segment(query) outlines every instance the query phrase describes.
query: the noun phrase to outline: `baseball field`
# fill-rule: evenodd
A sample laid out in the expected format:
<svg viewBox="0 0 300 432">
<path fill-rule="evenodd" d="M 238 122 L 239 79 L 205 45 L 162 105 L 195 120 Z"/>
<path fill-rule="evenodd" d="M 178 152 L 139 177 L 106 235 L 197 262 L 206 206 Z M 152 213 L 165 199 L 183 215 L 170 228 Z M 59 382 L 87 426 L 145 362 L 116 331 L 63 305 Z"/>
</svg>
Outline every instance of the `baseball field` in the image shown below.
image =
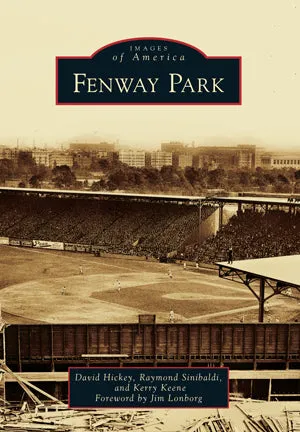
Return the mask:
<svg viewBox="0 0 300 432">
<path fill-rule="evenodd" d="M 156 314 L 156 322 L 169 322 L 170 310 L 174 311 L 174 323 L 219 322 L 258 322 L 258 304 L 253 294 L 243 285 L 221 279 L 215 270 L 196 268 L 192 263 L 185 269 L 182 263 L 164 264 L 151 259 L 123 256 L 108 256 L 96 257 L 90 254 L 6 246 L 0 246 L 0 297 L 2 318 L 8 323 L 137 323 L 139 314 Z M 278 295 L 270 299 L 270 309 L 264 320 L 271 322 L 286 322 L 298 319 L 300 306 L 297 299 Z"/>
</svg>

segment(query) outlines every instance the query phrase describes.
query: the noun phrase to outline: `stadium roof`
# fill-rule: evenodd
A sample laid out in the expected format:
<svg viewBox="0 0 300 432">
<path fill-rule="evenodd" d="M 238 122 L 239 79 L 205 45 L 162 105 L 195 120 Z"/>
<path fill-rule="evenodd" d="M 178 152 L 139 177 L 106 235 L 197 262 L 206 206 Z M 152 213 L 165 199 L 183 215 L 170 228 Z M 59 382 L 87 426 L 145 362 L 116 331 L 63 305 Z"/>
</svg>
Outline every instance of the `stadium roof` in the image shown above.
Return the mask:
<svg viewBox="0 0 300 432">
<path fill-rule="evenodd" d="M 221 278 L 244 284 L 253 294 L 257 299 L 259 303 L 258 320 L 264 322 L 264 305 L 266 301 L 275 295 L 282 294 L 287 295 L 286 290 L 291 287 L 295 288 L 296 290 L 300 291 L 300 274 L 299 270 L 300 262 L 300 255 L 286 256 L 236 261 L 231 264 L 227 262 L 220 262 L 216 263 L 219 267 L 219 275 Z M 271 288 L 271 294 L 265 295 L 265 287 Z M 259 280 L 259 292 L 254 287 Z"/>
<path fill-rule="evenodd" d="M 290 256 L 284 256 L 267 258 L 244 260 L 235 261 L 231 264 L 224 262 L 220 262 L 216 263 L 219 267 L 241 271 L 258 277 L 268 279 L 279 282 L 282 282 L 288 285 L 299 286 L 300 288 L 300 255 L 292 255 Z"/>
<path fill-rule="evenodd" d="M 178 195 L 156 194 L 142 194 L 122 192 L 87 191 L 77 190 L 44 189 L 26 188 L 22 188 L 0 187 L 0 193 L 6 193 L 20 195 L 25 195 L 51 196 L 78 197 L 94 198 L 113 199 L 128 199 L 144 201 L 169 202 L 192 204 L 196 205 L 200 202 L 206 201 L 208 203 L 217 204 L 221 203 L 226 204 L 248 204 L 271 205 L 286 206 L 291 207 L 300 206 L 300 199 L 296 198 L 291 201 L 291 197 L 284 198 L 268 197 L 251 197 L 239 196 L 233 197 L 209 196 L 186 196 Z"/>
<path fill-rule="evenodd" d="M 229 204 L 236 204 L 240 203 L 247 204 L 259 204 L 280 205 L 285 205 L 300 206 L 300 199 L 292 196 L 284 198 L 276 197 L 267 197 L 251 196 L 223 197 L 216 197 L 210 198 L 214 201 L 221 202 Z M 293 201 L 290 200 L 293 199 Z"/>
<path fill-rule="evenodd" d="M 0 187 L 0 193 L 5 192 L 16 194 L 51 195 L 55 195 L 69 197 L 70 195 L 74 196 L 75 195 L 83 197 L 92 197 L 117 198 L 141 200 L 152 200 L 184 202 L 192 202 L 197 203 L 201 200 L 205 200 L 207 198 L 204 196 L 186 196 L 146 194 L 141 194 L 121 192 L 113 192 L 93 191 L 71 190 L 49 189 L 21 188 Z"/>
</svg>

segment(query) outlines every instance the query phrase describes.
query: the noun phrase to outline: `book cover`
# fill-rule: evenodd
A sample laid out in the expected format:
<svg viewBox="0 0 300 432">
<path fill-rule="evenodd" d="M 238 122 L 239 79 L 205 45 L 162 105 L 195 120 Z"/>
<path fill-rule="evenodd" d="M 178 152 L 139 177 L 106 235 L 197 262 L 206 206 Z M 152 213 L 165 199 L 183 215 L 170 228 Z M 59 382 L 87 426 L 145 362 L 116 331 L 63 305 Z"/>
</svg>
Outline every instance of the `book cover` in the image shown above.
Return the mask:
<svg viewBox="0 0 300 432">
<path fill-rule="evenodd" d="M 171 3 L 130 1 L 126 3 L 61 1 L 46 2 L 13 0 L 2 4 L 1 135 L 0 149 L 1 349 L 1 398 L 3 402 L 4 427 L 11 427 L 5 415 L 16 413 L 7 403 L 26 401 L 17 427 L 32 427 L 33 404 L 40 428 L 86 428 L 102 430 L 273 430 L 288 431 L 299 422 L 299 282 L 298 276 L 300 151 L 297 106 L 299 91 L 299 58 L 296 47 L 300 11 L 296 1 L 253 3 L 230 1 Z M 47 397 L 53 404 L 39 406 Z"/>
</svg>

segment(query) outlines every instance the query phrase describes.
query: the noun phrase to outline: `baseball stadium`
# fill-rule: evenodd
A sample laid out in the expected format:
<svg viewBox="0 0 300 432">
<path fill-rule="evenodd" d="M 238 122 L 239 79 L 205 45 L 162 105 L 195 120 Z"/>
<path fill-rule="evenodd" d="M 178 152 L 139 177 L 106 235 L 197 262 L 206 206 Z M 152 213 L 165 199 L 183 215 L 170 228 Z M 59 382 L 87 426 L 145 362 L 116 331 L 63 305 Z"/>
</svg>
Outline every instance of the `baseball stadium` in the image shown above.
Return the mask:
<svg viewBox="0 0 300 432">
<path fill-rule="evenodd" d="M 300 278 L 298 274 L 300 238 L 300 203 L 298 199 L 288 198 L 147 195 L 120 193 L 9 188 L 1 187 L 0 192 L 0 243 L 1 333 L 0 346 L 1 358 L 11 370 L 62 398 L 66 397 L 68 367 L 76 365 L 137 366 L 229 366 L 231 370 L 231 392 L 269 400 L 299 399 L 300 336 Z M 9 400 L 19 399 L 17 382 L 13 377 L 7 377 L 2 388 Z"/>
</svg>

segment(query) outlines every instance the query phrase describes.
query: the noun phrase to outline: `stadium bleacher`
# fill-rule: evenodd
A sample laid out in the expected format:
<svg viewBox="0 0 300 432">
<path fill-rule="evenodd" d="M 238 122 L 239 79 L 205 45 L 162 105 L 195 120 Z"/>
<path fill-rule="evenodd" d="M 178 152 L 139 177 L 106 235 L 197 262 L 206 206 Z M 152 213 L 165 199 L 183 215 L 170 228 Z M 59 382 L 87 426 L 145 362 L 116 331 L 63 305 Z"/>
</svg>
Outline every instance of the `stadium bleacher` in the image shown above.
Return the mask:
<svg viewBox="0 0 300 432">
<path fill-rule="evenodd" d="M 157 258 L 177 251 L 177 257 L 187 260 L 210 264 L 219 261 L 226 260 L 228 247 L 233 246 L 234 260 L 298 254 L 300 247 L 300 212 L 290 213 L 284 210 L 257 211 L 252 208 L 237 212 L 217 234 L 209 237 L 199 246 L 197 239 L 199 223 L 199 208 L 195 205 L 181 205 L 167 202 L 163 203 L 133 201 L 73 199 L 58 197 L 14 196 L 2 194 L 0 201 L 0 236 L 21 239 L 35 239 L 89 245 L 97 245 L 105 252 L 135 255 L 151 255 Z M 202 208 L 202 220 L 206 219 L 215 211 L 215 207 L 205 203 Z"/>
<path fill-rule="evenodd" d="M 91 200 L 55 198 L 20 197 L 4 196 L 0 201 L 0 236 L 24 239 L 34 239 L 83 244 L 98 245 L 107 252 L 140 255 L 150 254 L 156 257 L 167 254 L 182 247 L 186 239 L 196 232 L 199 224 L 199 214 L 197 206 L 178 205 L 167 203 L 162 204 L 124 201 L 95 201 Z M 204 206 L 202 212 L 202 220 L 207 217 L 216 209 L 211 206 Z"/>
<path fill-rule="evenodd" d="M 231 217 L 228 223 L 215 235 L 208 238 L 199 249 L 198 244 L 188 247 L 185 253 L 190 259 L 208 263 L 212 263 L 218 261 L 223 261 L 227 259 L 227 251 L 230 246 L 233 248 L 234 260 L 260 258 L 298 254 L 300 250 L 300 213 L 290 214 L 283 210 L 254 211 L 253 209 L 247 209 Z"/>
</svg>

